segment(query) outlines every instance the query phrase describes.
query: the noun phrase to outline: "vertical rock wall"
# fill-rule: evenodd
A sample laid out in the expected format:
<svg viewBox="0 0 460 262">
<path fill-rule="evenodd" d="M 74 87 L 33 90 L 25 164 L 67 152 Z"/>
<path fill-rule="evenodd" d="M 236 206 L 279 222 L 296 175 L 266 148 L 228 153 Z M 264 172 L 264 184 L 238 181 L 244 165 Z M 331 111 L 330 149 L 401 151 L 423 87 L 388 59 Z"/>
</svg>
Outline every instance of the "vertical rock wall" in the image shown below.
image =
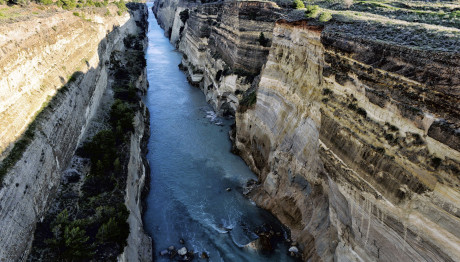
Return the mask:
<svg viewBox="0 0 460 262">
<path fill-rule="evenodd" d="M 460 259 L 460 239 L 458 210 L 460 157 L 456 142 L 458 138 L 454 123 L 458 123 L 458 95 L 455 75 L 459 68 L 456 55 L 384 45 L 361 39 L 351 39 L 303 22 L 290 23 L 279 20 L 274 30 L 274 39 L 268 60 L 262 72 L 255 107 L 237 115 L 236 141 L 242 156 L 259 175 L 261 184 L 252 196 L 258 204 L 272 211 L 280 220 L 291 228 L 294 240 L 301 245 L 305 259 L 344 260 L 453 261 Z M 443 127 L 444 136 L 433 135 L 440 122 Z"/>
<path fill-rule="evenodd" d="M 97 14 L 89 18 L 91 22 L 67 12 L 50 13 L 49 17 L 38 18 L 0 26 L 0 119 L 0 153 L 4 152 L 7 147 L 12 145 L 23 133 L 34 117 L 36 113 L 51 96 L 68 81 L 74 72 L 80 71 L 85 73 L 92 68 L 97 68 L 100 61 L 96 51 L 101 47 L 100 43 L 106 38 L 107 32 L 111 31 L 116 27 L 123 25 L 129 20 L 129 15 L 109 17 L 104 17 Z"/>
<path fill-rule="evenodd" d="M 48 76 L 51 80 L 56 72 L 56 79 L 61 72 L 47 66 L 54 61 L 56 67 L 63 65 L 74 66 L 73 62 L 77 61 L 88 68 L 67 86 L 66 92 L 59 92 L 53 102 L 36 122 L 34 138 L 21 157 L 4 178 L 0 193 L 0 259 L 7 261 L 18 261 L 26 258 L 36 224 L 42 217 L 52 201 L 61 178 L 61 173 L 67 166 L 91 118 L 100 104 L 101 98 L 107 86 L 108 72 L 111 53 L 115 50 L 123 50 L 124 45 L 123 40 L 128 34 L 136 34 L 138 30 L 136 18 L 128 14 L 109 21 L 97 20 L 87 28 L 86 22 L 73 22 L 76 18 L 70 11 L 50 19 L 61 22 L 55 24 L 56 28 L 48 31 L 71 32 L 72 38 L 65 34 L 57 35 L 58 42 L 67 43 L 59 52 L 55 51 L 51 52 L 47 42 L 35 42 L 34 50 L 43 50 L 46 63 L 33 60 L 22 65 L 36 62 L 36 71 L 45 73 L 37 78 Z M 130 212 L 130 226 L 137 231 L 131 234 L 141 237 L 142 223 L 139 213 L 139 196 L 145 180 L 145 169 L 141 163 L 140 141 L 144 132 L 145 113 L 137 116 L 137 126 L 141 129 L 133 137 L 130 166 L 127 205 Z M 126 251 L 125 257 L 138 257 L 132 255 L 133 245 L 143 242 L 141 238 L 130 240 L 128 245 L 132 251 Z M 47 89 L 34 97 L 38 100 L 28 101 L 35 106 L 44 102 L 42 94 L 48 94 Z M 10 88 L 11 97 L 16 97 L 15 84 L 8 80 L 6 86 Z M 14 68 L 16 64 L 7 61 L 3 70 Z M 24 100 L 35 93 L 23 89 Z M 145 74 L 139 81 L 139 87 L 146 87 Z M 38 37 L 46 37 L 46 33 L 39 32 L 37 36 L 32 35 L 31 39 Z M 66 27 L 70 25 L 78 27 L 76 32 Z M 26 104 L 15 101 L 14 106 L 25 106 Z M 6 102 L 2 98 L 2 107 Z M 72 57 L 67 57 L 72 50 Z M 3 112 L 9 113 L 11 108 Z M 98 42 L 95 45 L 87 43 Z M 135 198 L 135 204 L 130 200 Z M 33 79 L 33 75 L 26 78 Z M 69 23 L 64 22 L 69 18 Z M 48 58 L 45 54 L 52 55 Z M 34 52 L 28 55 L 34 56 Z"/>
<path fill-rule="evenodd" d="M 387 44 L 353 33 L 353 25 L 330 24 L 323 26 L 309 24 L 305 21 L 291 22 L 279 20 L 283 12 L 271 3 L 252 1 L 233 1 L 203 4 L 195 4 L 184 1 L 169 2 L 158 0 L 153 8 L 166 33 L 185 55 L 182 64 L 191 82 L 199 86 L 215 109 L 231 115 L 235 112 L 236 126 L 234 141 L 238 152 L 259 177 L 259 184 L 249 195 L 257 204 L 269 210 L 291 229 L 292 237 L 302 250 L 304 259 L 315 261 L 460 261 L 459 176 L 460 172 L 459 131 L 459 80 L 460 66 L 458 53 Z M 256 90 L 257 103 L 239 106 L 243 93 Z M 270 39 L 268 48 L 256 43 L 261 31 Z M 190 10 L 190 16 L 184 25 L 177 20 L 184 9 Z"/>
<path fill-rule="evenodd" d="M 275 22 L 279 15 L 272 11 L 278 9 L 276 5 L 270 2 L 249 1 L 239 2 L 235 1 L 223 2 L 215 2 L 202 5 L 186 1 L 171 1 L 159 0 L 155 2 L 154 11 L 161 26 L 165 29 L 165 33 L 184 55 L 182 67 L 188 76 L 190 82 L 200 87 L 206 95 L 208 101 L 218 113 L 226 115 L 234 115 L 243 93 L 251 87 L 252 79 L 258 74 L 268 55 L 269 47 L 261 45 L 258 40 L 261 32 L 269 39 Z M 185 23 L 181 21 L 180 14 L 184 10 L 188 11 L 189 17 Z"/>
</svg>

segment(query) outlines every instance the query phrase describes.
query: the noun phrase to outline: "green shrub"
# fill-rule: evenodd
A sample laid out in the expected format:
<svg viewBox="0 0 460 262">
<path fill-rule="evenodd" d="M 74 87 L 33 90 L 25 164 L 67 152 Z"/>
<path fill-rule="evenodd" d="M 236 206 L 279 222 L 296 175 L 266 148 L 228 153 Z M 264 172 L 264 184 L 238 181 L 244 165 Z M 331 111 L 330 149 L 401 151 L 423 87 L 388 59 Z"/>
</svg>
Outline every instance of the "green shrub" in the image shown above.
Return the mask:
<svg viewBox="0 0 460 262">
<path fill-rule="evenodd" d="M 75 8 L 76 6 L 76 0 L 59 0 L 56 2 L 59 7 L 61 7 L 66 10 L 71 10 Z"/>
<path fill-rule="evenodd" d="M 124 13 L 128 10 L 127 8 L 124 0 L 121 0 L 117 2 L 114 2 L 117 7 L 118 7 L 118 12 L 117 10 L 118 15 L 122 15 Z"/>
<path fill-rule="evenodd" d="M 318 15 L 320 11 L 320 9 L 318 5 L 307 5 L 306 9 L 305 14 L 307 18 L 316 18 Z"/>
<path fill-rule="evenodd" d="M 97 240 L 103 243 L 110 242 L 114 242 L 122 246 L 126 246 L 126 240 L 129 234 L 129 226 L 126 221 L 118 218 L 112 217 L 105 223 L 99 228 L 96 236 Z"/>
<path fill-rule="evenodd" d="M 114 97 L 117 99 L 128 102 L 133 103 L 135 103 L 140 100 L 139 99 L 136 89 L 131 83 L 128 87 L 124 86 L 125 87 L 115 87 L 114 90 Z"/>
<path fill-rule="evenodd" d="M 294 0 L 292 4 L 293 8 L 297 9 L 301 9 L 305 8 L 305 6 L 303 2 L 304 1 L 298 0 Z"/>
<path fill-rule="evenodd" d="M 36 2 L 39 4 L 45 5 L 49 5 L 53 4 L 53 1 L 51 0 L 37 0 Z"/>
<path fill-rule="evenodd" d="M 387 134 L 386 133 L 385 138 L 388 142 L 392 142 L 394 139 L 393 135 L 391 134 Z"/>
<path fill-rule="evenodd" d="M 269 39 L 265 37 L 263 32 L 261 32 L 258 39 L 259 44 L 265 47 L 267 47 L 269 42 Z"/>
<path fill-rule="evenodd" d="M 250 107 L 250 106 L 254 105 L 257 101 L 257 95 L 256 91 L 253 91 L 251 92 L 245 96 L 243 98 L 240 102 L 240 106 Z"/>
<path fill-rule="evenodd" d="M 325 95 L 329 95 L 333 94 L 333 90 L 332 92 L 329 88 L 325 88 L 322 90 L 322 94 Z"/>
<path fill-rule="evenodd" d="M 128 106 L 128 104 L 118 99 L 117 98 L 111 108 L 110 114 L 110 118 L 109 120 L 112 126 L 113 127 L 118 128 L 119 126 L 122 128 L 122 132 L 125 133 L 129 131 L 133 131 L 134 129 L 133 123 L 134 113 L 132 109 Z"/>
<path fill-rule="evenodd" d="M 109 174 L 113 168 L 114 161 L 117 157 L 117 150 L 115 136 L 112 130 L 103 130 L 96 134 L 90 142 L 85 142 L 80 153 L 79 151 L 79 155 L 90 158 L 91 162 L 91 175 L 102 175 Z"/>
<path fill-rule="evenodd" d="M 332 14 L 329 12 L 322 12 L 319 17 L 319 21 L 323 22 L 327 22 L 332 19 Z"/>
<path fill-rule="evenodd" d="M 81 221 L 73 222 L 69 221 L 69 215 L 67 209 L 64 209 L 51 224 L 51 230 L 53 237 L 45 240 L 45 242 L 55 253 L 59 255 L 59 260 L 79 260 L 89 258 L 93 255 L 92 247 L 88 244 L 89 238 L 86 234 L 86 231 L 78 226 L 76 225 Z"/>
<path fill-rule="evenodd" d="M 349 105 L 348 103 L 348 108 L 352 110 L 356 110 L 357 108 L 356 104 L 350 103 Z"/>
</svg>

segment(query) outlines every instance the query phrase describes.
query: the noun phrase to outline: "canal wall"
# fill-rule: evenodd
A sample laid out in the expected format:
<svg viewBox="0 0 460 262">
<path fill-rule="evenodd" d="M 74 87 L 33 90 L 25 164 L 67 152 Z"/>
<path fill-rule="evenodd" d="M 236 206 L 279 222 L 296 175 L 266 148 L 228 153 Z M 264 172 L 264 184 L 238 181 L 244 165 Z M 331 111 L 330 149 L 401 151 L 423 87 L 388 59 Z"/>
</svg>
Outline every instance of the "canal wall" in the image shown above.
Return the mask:
<svg viewBox="0 0 460 262">
<path fill-rule="evenodd" d="M 156 0 L 154 11 L 165 33 L 184 55 L 181 65 L 191 83 L 203 90 L 209 102 L 219 114 L 235 116 L 236 126 L 230 137 L 235 143 L 234 152 L 239 154 L 260 178 L 249 196 L 260 206 L 269 210 L 290 228 L 293 241 L 297 243 L 305 261 L 395 261 L 456 261 L 460 259 L 459 176 L 460 164 L 458 90 L 460 86 L 457 75 L 460 69 L 458 53 L 427 47 L 415 48 L 406 42 L 384 43 L 373 33 L 371 24 L 358 21 L 332 21 L 325 23 L 302 20 L 291 16 L 272 2 L 258 1 L 230 1 L 199 4 L 178 0 L 172 1 Z M 382 32 L 391 33 L 394 25 L 378 25 Z"/>
<path fill-rule="evenodd" d="M 43 220 L 47 211 L 54 203 L 64 170 L 68 169 L 77 146 L 81 143 L 93 118 L 103 102 L 103 95 L 111 84 L 111 75 L 110 70 L 113 59 L 111 55 L 115 52 L 124 50 L 125 40 L 129 35 L 145 34 L 142 28 L 142 21 L 147 17 L 147 9 L 143 4 L 133 5 L 130 11 L 117 13 L 117 7 L 110 5 L 110 16 L 91 11 L 85 18 L 63 10 L 48 13 L 46 18 L 37 17 L 11 24 L 4 24 L 0 26 L 2 34 L 0 41 L 1 50 L 0 67 L 3 72 L 0 77 L 0 121 L 7 121 L 0 126 L 1 139 L 0 150 L 2 150 L 0 200 L 0 260 L 11 261 L 27 260 L 37 223 Z M 148 129 L 148 115 L 146 109 L 141 105 L 142 110 L 136 112 L 135 123 L 136 131 L 132 134 L 129 153 L 129 166 L 127 174 L 126 205 L 130 213 L 129 217 L 130 233 L 127 247 L 120 257 L 122 261 L 151 260 L 151 239 L 143 234 L 141 211 L 141 196 L 149 172 L 143 157 L 146 152 L 142 149 Z M 145 70 L 134 86 L 138 92 L 145 93 L 147 88 Z M 21 136 L 24 130 L 28 130 Z"/>
</svg>

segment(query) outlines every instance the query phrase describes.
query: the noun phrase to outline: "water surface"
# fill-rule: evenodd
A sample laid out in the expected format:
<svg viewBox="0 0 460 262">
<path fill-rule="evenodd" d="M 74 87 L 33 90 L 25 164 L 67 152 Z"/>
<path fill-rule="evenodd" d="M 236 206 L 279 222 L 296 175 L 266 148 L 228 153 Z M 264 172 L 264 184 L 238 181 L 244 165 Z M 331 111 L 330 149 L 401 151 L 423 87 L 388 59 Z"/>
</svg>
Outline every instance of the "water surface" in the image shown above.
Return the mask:
<svg viewBox="0 0 460 262">
<path fill-rule="evenodd" d="M 178 68 L 182 55 L 177 52 L 164 36 L 164 32 L 158 25 L 151 11 L 152 4 L 149 2 L 149 44 L 146 56 L 147 60 L 147 75 L 150 86 L 146 100 L 150 113 L 151 134 L 148 147 L 149 151 L 148 158 L 151 168 L 151 188 L 147 200 L 147 209 L 144 217 L 146 230 L 154 239 L 154 253 L 158 261 L 166 260 L 157 254 L 172 244 L 177 248 L 183 247 L 178 241 L 183 238 L 187 248 L 198 253 L 208 252 L 211 261 L 290 261 L 285 244 L 279 244 L 276 250 L 268 254 L 258 252 L 243 246 L 258 237 L 254 232 L 255 228 L 265 223 L 273 225 L 274 229 L 285 234 L 278 221 L 267 212 L 258 208 L 250 201 L 242 196 L 242 187 L 248 179 L 256 179 L 256 177 L 239 157 L 230 153 L 231 145 L 227 135 L 232 121 L 216 117 L 201 91 L 189 85 L 184 75 Z M 229 193 L 226 188 L 232 189 Z"/>
</svg>

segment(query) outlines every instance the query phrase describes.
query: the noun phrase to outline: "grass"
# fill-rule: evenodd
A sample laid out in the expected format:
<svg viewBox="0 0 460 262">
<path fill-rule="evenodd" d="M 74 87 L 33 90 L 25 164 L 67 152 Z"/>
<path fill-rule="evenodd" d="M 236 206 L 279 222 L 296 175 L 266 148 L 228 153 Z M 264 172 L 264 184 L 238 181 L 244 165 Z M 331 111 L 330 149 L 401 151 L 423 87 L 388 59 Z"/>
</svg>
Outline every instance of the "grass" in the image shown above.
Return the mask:
<svg viewBox="0 0 460 262">
<path fill-rule="evenodd" d="M 448 52 L 458 52 L 460 48 L 460 1 L 435 1 L 387 0 L 355 0 L 352 6 L 345 6 L 342 1 L 311 0 L 307 3 L 305 14 L 312 24 L 319 24 L 327 22 L 324 33 L 348 35 L 352 38 L 361 38 L 373 41 L 408 47 L 413 49 L 424 50 L 432 50 Z M 289 20 L 298 20 L 300 12 L 285 5 L 283 0 L 274 1 L 280 6 L 290 10 L 287 16 Z"/>
<path fill-rule="evenodd" d="M 448 1 L 438 2 L 391 0 L 363 0 L 359 1 L 355 0 L 351 6 L 347 8 L 342 5 L 334 3 L 334 1 L 320 1 L 312 0 L 307 2 L 312 6 L 316 5 L 324 9 L 334 10 L 334 13 L 342 13 L 347 11 L 354 12 L 360 16 L 366 16 L 371 14 L 380 15 L 387 18 L 410 22 L 414 22 L 437 25 L 456 28 L 460 28 L 460 18 L 459 14 L 460 10 L 460 3 L 457 1 Z"/>
<path fill-rule="evenodd" d="M 12 7 L 6 7 L 0 8 L 0 21 L 3 20 L 8 20 L 16 18 L 21 16 L 22 14 L 22 10 L 18 7 L 14 6 Z"/>
<path fill-rule="evenodd" d="M 71 11 L 74 15 L 79 16 L 90 22 L 92 19 L 85 19 L 85 13 L 89 18 L 89 15 L 98 14 L 102 16 L 113 16 L 109 10 L 108 5 L 114 6 L 118 15 L 122 15 L 127 12 L 128 9 L 123 0 L 111 2 L 110 5 L 107 0 L 89 0 L 81 2 L 77 0 L 59 0 L 53 3 L 51 0 L 31 1 L 28 5 L 2 5 L 2 0 L 0 0 L 0 23 L 13 23 L 32 19 L 34 17 L 48 17 L 58 12 L 65 10 Z"/>
</svg>

